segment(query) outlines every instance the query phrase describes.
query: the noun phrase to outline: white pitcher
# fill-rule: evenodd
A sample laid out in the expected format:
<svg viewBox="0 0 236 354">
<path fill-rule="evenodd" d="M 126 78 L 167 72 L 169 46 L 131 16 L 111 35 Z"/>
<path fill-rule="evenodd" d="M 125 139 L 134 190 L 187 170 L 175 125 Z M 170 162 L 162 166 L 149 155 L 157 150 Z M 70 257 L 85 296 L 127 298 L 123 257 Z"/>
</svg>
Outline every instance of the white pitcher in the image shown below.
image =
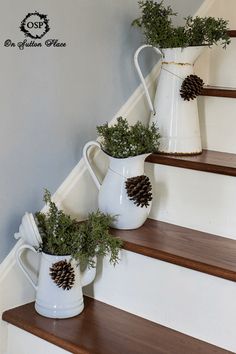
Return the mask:
<svg viewBox="0 0 236 354">
<path fill-rule="evenodd" d="M 151 116 L 150 123 L 155 122 L 159 128 L 161 136 L 159 150 L 161 153 L 174 154 L 198 154 L 202 152 L 198 113 L 197 100 L 185 101 L 180 97 L 180 89 L 184 79 L 189 75 L 193 73 L 193 65 L 196 60 L 203 50 L 204 46 L 199 46 L 183 48 L 170 48 L 161 50 L 150 45 L 142 45 L 136 52 L 134 58 L 135 65 L 144 88 L 148 102 L 149 107 L 151 111 Z M 144 49 L 149 47 L 153 48 L 160 56 L 162 63 L 155 96 L 154 103 L 152 103 L 147 87 L 138 62 L 139 53 Z"/>
<path fill-rule="evenodd" d="M 22 252 L 27 248 L 35 253 L 39 253 L 30 245 L 25 244 L 19 247 L 16 252 L 16 257 L 17 263 L 33 287 L 36 291 L 36 297 L 35 308 L 38 313 L 46 317 L 55 318 L 67 318 L 75 316 L 79 314 L 83 311 L 84 306 L 82 288 L 83 287 L 89 284 L 94 280 L 96 272 L 96 268 L 87 268 L 82 274 L 79 268 L 72 259 L 71 263 L 75 276 L 74 284 L 71 289 L 67 290 L 58 287 L 51 277 L 50 274 L 50 269 L 54 263 L 66 260 L 67 262 L 71 260 L 71 256 L 66 255 L 64 256 L 58 256 L 42 253 L 39 274 L 37 283 L 35 283 L 28 272 L 21 256 Z M 97 260 L 95 256 L 94 260 L 95 264 Z"/>
<path fill-rule="evenodd" d="M 125 186 L 125 182 L 127 178 L 134 177 L 141 175 L 144 175 L 144 160 L 150 154 L 145 154 L 127 158 L 114 158 L 106 154 L 110 162 L 107 173 L 102 183 L 98 179 L 92 168 L 87 156 L 88 149 L 92 146 L 95 146 L 101 149 L 101 145 L 95 141 L 90 141 L 84 146 L 83 153 L 84 160 L 91 175 L 99 191 L 98 200 L 99 209 L 103 212 L 118 216 L 112 227 L 119 229 L 136 229 L 143 225 L 150 212 L 151 204 L 147 207 L 137 207 L 129 198 Z"/>
</svg>

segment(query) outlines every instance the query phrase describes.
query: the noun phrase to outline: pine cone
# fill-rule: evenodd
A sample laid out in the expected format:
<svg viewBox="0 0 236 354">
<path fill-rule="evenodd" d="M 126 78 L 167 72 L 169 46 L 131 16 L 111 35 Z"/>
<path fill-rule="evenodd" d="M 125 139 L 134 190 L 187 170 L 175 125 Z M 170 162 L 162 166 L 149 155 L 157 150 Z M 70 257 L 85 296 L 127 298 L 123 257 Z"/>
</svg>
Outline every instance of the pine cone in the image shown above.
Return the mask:
<svg viewBox="0 0 236 354">
<path fill-rule="evenodd" d="M 69 290 L 73 287 L 75 280 L 75 273 L 73 268 L 71 264 L 65 260 L 63 260 L 58 262 L 54 263 L 50 269 L 50 275 L 52 279 L 56 284 L 56 285 L 64 290 Z"/>
<path fill-rule="evenodd" d="M 128 178 L 125 183 L 127 192 L 128 195 L 130 200 L 131 200 L 138 206 L 145 207 L 143 206 L 148 207 L 149 203 L 152 199 L 152 192 L 151 194 L 152 187 L 150 181 L 148 177 L 143 175 L 141 175 L 136 177 Z"/>
<path fill-rule="evenodd" d="M 192 75 L 194 74 L 187 76 L 184 80 L 181 86 L 180 93 L 180 95 L 183 99 L 188 101 L 191 100 L 195 99 L 201 92 L 203 88 L 204 83 L 202 79 L 196 75 Z"/>
</svg>

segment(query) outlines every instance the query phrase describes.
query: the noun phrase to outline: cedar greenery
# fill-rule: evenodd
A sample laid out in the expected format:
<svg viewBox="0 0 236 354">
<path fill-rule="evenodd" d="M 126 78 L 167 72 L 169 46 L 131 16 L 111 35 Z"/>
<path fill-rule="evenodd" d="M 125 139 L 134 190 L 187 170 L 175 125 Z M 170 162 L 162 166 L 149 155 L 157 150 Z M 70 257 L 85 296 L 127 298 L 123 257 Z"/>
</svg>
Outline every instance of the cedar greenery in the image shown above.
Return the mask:
<svg viewBox="0 0 236 354">
<path fill-rule="evenodd" d="M 150 128 L 144 126 L 141 122 L 137 122 L 135 125 L 131 126 L 128 123 L 127 119 L 119 117 L 116 124 L 109 127 L 107 123 L 101 126 L 97 126 L 98 135 L 101 139 L 100 144 L 101 142 L 102 149 L 109 155 L 116 158 L 125 158 L 158 151 L 160 134 L 159 136 L 158 128 L 153 123 Z"/>
<path fill-rule="evenodd" d="M 198 16 L 194 18 L 190 16 L 184 19 L 186 23 L 182 26 L 174 27 L 172 20 L 173 17 L 177 15 L 170 6 L 164 6 L 162 1 L 158 3 L 151 0 L 146 0 L 144 1 L 139 1 L 139 6 L 142 12 L 142 16 L 134 20 L 132 24 L 141 28 L 146 38 L 147 44 L 149 44 L 161 48 L 169 48 L 206 45 L 210 46 L 214 44 L 220 44 L 225 49 L 230 42 L 230 38 L 227 32 L 228 28 L 228 21 L 221 18 L 207 17 L 202 18 Z"/>
<path fill-rule="evenodd" d="M 94 266 L 94 262 L 92 258 L 96 255 L 100 256 L 104 256 L 110 253 L 110 261 L 114 266 L 119 260 L 119 251 L 122 245 L 122 241 L 118 238 L 112 236 L 109 232 L 109 227 L 113 220 L 114 222 L 114 217 L 99 211 L 89 214 L 88 218 L 89 219 L 83 222 L 79 222 L 57 208 L 56 204 L 51 199 L 51 195 L 49 191 L 45 189 L 44 200 L 48 205 L 49 209 L 47 213 L 37 212 L 35 215 L 42 241 L 41 250 L 46 253 L 53 255 L 70 255 L 83 266 L 87 264 L 92 267 Z"/>
</svg>

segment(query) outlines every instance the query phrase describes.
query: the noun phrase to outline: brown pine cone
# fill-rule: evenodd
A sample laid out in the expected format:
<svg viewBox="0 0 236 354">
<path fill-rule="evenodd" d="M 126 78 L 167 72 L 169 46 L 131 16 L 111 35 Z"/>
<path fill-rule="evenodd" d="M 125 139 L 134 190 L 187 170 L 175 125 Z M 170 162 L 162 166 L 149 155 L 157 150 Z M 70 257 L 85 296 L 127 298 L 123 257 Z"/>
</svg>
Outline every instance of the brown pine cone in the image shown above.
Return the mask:
<svg viewBox="0 0 236 354">
<path fill-rule="evenodd" d="M 71 264 L 65 260 L 64 260 L 54 263 L 50 269 L 50 273 L 49 273 L 52 279 L 56 284 L 56 285 L 64 290 L 69 290 L 73 287 L 75 280 L 75 274 L 74 269 Z"/>
<path fill-rule="evenodd" d="M 196 75 L 193 75 L 193 74 L 186 77 L 181 86 L 180 93 L 180 95 L 183 99 L 188 101 L 191 100 L 195 99 L 201 92 L 203 88 L 204 83 L 202 79 Z"/>
<path fill-rule="evenodd" d="M 125 183 L 127 192 L 129 199 L 133 201 L 135 205 L 143 207 L 148 207 L 149 203 L 152 199 L 152 195 L 151 190 L 152 192 L 152 187 L 149 178 L 146 176 L 142 175 L 136 177 L 128 178 Z"/>
</svg>

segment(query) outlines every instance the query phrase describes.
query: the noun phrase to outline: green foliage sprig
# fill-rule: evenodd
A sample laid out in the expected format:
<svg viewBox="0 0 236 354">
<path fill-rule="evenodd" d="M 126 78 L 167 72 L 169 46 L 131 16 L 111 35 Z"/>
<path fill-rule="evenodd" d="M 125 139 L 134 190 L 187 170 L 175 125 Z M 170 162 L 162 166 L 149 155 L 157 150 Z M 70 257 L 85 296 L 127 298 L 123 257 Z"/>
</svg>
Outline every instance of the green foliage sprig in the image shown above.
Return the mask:
<svg viewBox="0 0 236 354">
<path fill-rule="evenodd" d="M 138 122 L 132 126 L 129 125 L 127 119 L 119 117 L 116 124 L 109 127 L 107 123 L 101 126 L 97 127 L 98 136 L 101 138 L 101 145 L 103 150 L 108 154 L 113 157 L 118 158 L 125 158 L 158 151 L 160 134 L 159 134 L 158 129 L 154 124 L 149 128 L 145 126 L 140 122 Z"/>
<path fill-rule="evenodd" d="M 198 17 L 194 18 L 190 16 L 184 19 L 185 21 L 184 26 L 174 27 L 172 19 L 177 15 L 170 6 L 164 6 L 162 1 L 158 3 L 152 0 L 138 1 L 142 13 L 141 17 L 134 20 L 132 24 L 141 28 L 146 38 L 147 43 L 160 48 L 169 48 L 193 46 L 220 44 L 224 49 L 230 42 L 230 38 L 227 32 L 228 30 L 228 21 L 221 18 L 205 17 L 204 18 Z"/>
<path fill-rule="evenodd" d="M 79 222 L 57 208 L 56 204 L 51 199 L 51 195 L 49 191 L 45 189 L 44 200 L 48 205 L 49 208 L 47 213 L 38 212 L 35 214 L 40 234 L 42 238 L 42 243 L 41 247 L 43 252 L 53 255 L 71 255 L 73 259 L 80 262 L 83 265 L 88 264 L 93 267 L 94 265 L 93 256 L 104 256 L 110 254 L 110 261 L 114 266 L 119 260 L 119 251 L 122 245 L 122 241 L 118 238 L 112 236 L 109 232 L 109 226 L 115 218 L 107 214 L 105 214 L 99 211 L 89 214 L 88 218 L 89 219 L 83 222 Z"/>
<path fill-rule="evenodd" d="M 79 259 L 80 263 L 84 264 L 88 263 L 93 266 L 93 262 L 92 258 L 96 255 L 105 256 L 110 253 L 110 262 L 115 265 L 119 260 L 119 251 L 122 245 L 122 240 L 118 238 L 114 237 L 109 234 L 109 227 L 114 218 L 113 218 L 98 211 L 95 213 L 91 213 L 89 216 L 87 221 L 80 224 L 80 245 L 77 249 L 73 254 L 75 259 Z"/>
<path fill-rule="evenodd" d="M 206 45 L 210 46 L 214 44 L 219 44 L 225 49 L 230 43 L 230 38 L 227 32 L 228 30 L 228 21 L 221 18 L 208 17 L 202 18 L 198 16 L 194 18 L 190 16 L 186 18 L 185 30 L 187 34 L 188 38 L 188 44 L 186 45 L 193 46 Z"/>
</svg>

